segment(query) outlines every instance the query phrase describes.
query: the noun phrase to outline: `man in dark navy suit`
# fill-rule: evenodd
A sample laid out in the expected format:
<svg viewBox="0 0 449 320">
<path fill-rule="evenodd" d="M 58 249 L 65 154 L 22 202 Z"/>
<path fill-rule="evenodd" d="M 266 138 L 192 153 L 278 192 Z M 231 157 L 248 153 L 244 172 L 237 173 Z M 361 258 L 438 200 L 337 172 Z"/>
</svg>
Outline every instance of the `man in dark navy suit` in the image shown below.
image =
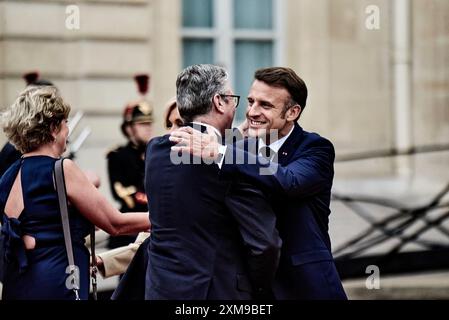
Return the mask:
<svg viewBox="0 0 449 320">
<path fill-rule="evenodd" d="M 238 178 L 220 178 L 219 168 L 216 163 L 207 164 L 189 154 L 185 157 L 170 151 L 173 144 L 167 135 L 152 139 L 146 149 L 145 187 L 149 201 L 149 209 L 152 228 L 148 253 L 149 257 L 145 293 L 146 299 L 243 299 L 272 298 L 272 285 L 278 263 L 281 243 L 276 227 L 275 215 L 261 190 Z M 186 68 L 177 76 L 177 100 L 179 112 L 185 122 L 221 139 L 226 129 L 231 127 L 238 99 L 231 90 L 226 72 L 223 68 L 211 65 L 197 65 Z"/>
<path fill-rule="evenodd" d="M 334 173 L 333 167 L 335 152 L 331 142 L 315 133 L 306 132 L 296 123 L 306 105 L 307 89 L 305 84 L 292 69 L 276 67 L 257 70 L 248 97 L 248 106 L 246 116 L 248 134 L 251 138 L 240 141 L 233 145 L 227 145 L 221 170 L 222 176 L 244 176 L 250 179 L 254 185 L 261 186 L 272 193 L 271 200 L 278 219 L 278 229 L 283 242 L 280 265 L 276 277 L 274 289 L 276 298 L 281 299 L 347 299 L 331 254 L 331 246 L 328 230 L 331 190 Z M 194 154 L 201 152 L 200 144 L 189 144 L 190 139 L 194 141 L 201 139 L 200 135 L 192 135 L 193 130 L 184 130 L 173 132 L 171 141 L 180 142 L 187 146 L 174 147 L 173 150 L 189 150 Z M 214 153 L 209 157 L 216 158 L 221 156 L 213 143 L 205 144 Z M 245 163 L 233 161 L 243 152 Z M 275 130 L 278 139 L 270 139 L 269 130 Z M 259 150 L 252 154 L 247 150 Z M 272 159 L 265 159 L 271 154 Z"/>
</svg>

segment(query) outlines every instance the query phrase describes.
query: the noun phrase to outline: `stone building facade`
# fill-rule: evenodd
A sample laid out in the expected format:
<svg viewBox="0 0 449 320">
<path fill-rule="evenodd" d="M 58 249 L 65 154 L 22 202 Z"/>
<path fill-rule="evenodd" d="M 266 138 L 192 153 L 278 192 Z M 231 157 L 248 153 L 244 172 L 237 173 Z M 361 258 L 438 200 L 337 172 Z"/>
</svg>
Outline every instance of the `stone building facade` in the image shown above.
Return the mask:
<svg viewBox="0 0 449 320">
<path fill-rule="evenodd" d="M 301 123 L 307 130 L 320 132 L 334 142 L 338 154 L 392 148 L 397 145 L 398 135 L 394 96 L 396 91 L 394 82 L 395 68 L 393 29 L 396 17 L 393 2 L 406 1 L 410 9 L 410 27 L 409 56 L 405 61 L 410 74 L 411 102 L 407 107 L 408 131 L 411 145 L 449 143 L 449 2 L 445 0 L 283 0 L 261 1 L 271 7 L 266 11 L 272 15 L 271 31 L 256 33 L 234 30 L 227 34 L 228 22 L 219 18 L 221 12 L 234 12 L 236 21 L 252 12 L 225 11 L 246 4 L 251 11 L 251 0 L 55 0 L 1 0 L 0 5 L 0 107 L 7 106 L 24 86 L 22 74 L 37 69 L 43 77 L 54 82 L 75 110 L 82 110 L 85 115 L 80 127 L 89 126 L 93 131 L 77 157 L 81 167 L 98 171 L 102 177 L 104 191 L 108 193 L 105 156 L 108 149 L 123 141 L 119 128 L 124 105 L 138 96 L 132 78 L 135 73 L 151 73 L 150 96 L 156 111 L 156 128 L 158 133 L 163 133 L 162 118 L 165 102 L 175 94 L 175 79 L 186 60 L 187 40 L 198 36 L 204 40 L 209 34 L 217 41 L 211 62 L 223 64 L 230 69 L 233 82 L 237 86 L 240 80 L 236 78 L 239 53 L 230 49 L 227 40 L 236 38 L 231 48 L 252 37 L 254 41 L 271 41 L 271 64 L 290 66 L 302 76 L 308 85 L 310 96 Z M 396 175 L 398 163 L 392 159 L 337 167 L 337 178 L 360 176 Z M 197 5 L 210 4 L 212 14 L 211 31 L 187 28 L 184 19 L 189 9 L 184 7 L 193 4 Z M 66 27 L 67 9 L 71 5 L 77 5 L 80 15 L 80 29 L 71 30 Z M 378 27 L 373 30 L 366 26 L 370 5 L 379 9 Z M 447 157 L 435 157 L 431 159 L 436 174 L 448 166 Z M 419 158 L 410 165 L 412 173 L 429 164 L 428 160 Z M 247 92 L 237 92 L 245 97 Z M 239 85 L 246 88 L 249 84 Z"/>
</svg>

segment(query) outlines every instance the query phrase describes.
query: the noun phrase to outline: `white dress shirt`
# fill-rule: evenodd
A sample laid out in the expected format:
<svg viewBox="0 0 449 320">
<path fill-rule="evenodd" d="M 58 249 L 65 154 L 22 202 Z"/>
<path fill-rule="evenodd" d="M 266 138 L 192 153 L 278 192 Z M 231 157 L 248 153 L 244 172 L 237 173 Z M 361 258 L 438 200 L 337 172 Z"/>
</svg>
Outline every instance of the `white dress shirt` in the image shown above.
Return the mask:
<svg viewBox="0 0 449 320">
<path fill-rule="evenodd" d="M 274 153 L 278 153 L 278 152 L 282 146 L 291 134 L 294 128 L 294 126 L 293 126 L 287 135 L 275 141 L 268 145 L 268 146 Z M 261 138 L 259 138 L 258 151 L 259 155 L 261 150 L 261 149 L 266 146 L 265 141 Z"/>
<path fill-rule="evenodd" d="M 218 143 L 220 144 L 218 148 L 218 152 L 220 156 L 220 157 L 217 164 L 220 169 L 221 169 L 224 158 L 224 154 L 225 154 L 227 148 L 225 144 L 224 146 L 222 143 L 222 136 L 218 129 L 211 125 L 199 122 L 192 122 L 192 124 L 200 126 L 204 126 L 206 127 L 208 132 L 214 132 L 216 135 L 218 139 Z"/>
</svg>

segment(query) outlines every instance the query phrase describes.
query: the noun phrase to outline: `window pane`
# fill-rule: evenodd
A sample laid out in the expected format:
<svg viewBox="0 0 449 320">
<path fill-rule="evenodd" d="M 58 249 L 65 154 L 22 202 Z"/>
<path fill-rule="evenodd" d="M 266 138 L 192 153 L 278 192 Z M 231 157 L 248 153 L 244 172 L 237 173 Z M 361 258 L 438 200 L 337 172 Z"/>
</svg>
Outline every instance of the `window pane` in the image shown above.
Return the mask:
<svg viewBox="0 0 449 320">
<path fill-rule="evenodd" d="M 242 96 L 241 102 L 237 110 L 236 119 L 236 124 L 239 124 L 245 117 L 247 102 L 247 96 L 249 92 L 249 89 L 253 81 L 254 72 L 260 68 L 273 66 L 273 41 L 239 41 L 241 40 L 235 42 L 235 68 L 234 72 L 235 80 L 235 91 Z"/>
<path fill-rule="evenodd" d="M 272 29 L 273 21 L 273 5 L 272 0 L 233 0 L 234 10 L 234 27 L 238 29 Z"/>
<path fill-rule="evenodd" d="M 214 49 L 214 44 L 213 40 L 205 39 L 183 39 L 183 66 L 184 68 L 190 65 L 197 64 L 213 64 L 214 59 L 213 55 Z"/>
<path fill-rule="evenodd" d="M 212 14 L 213 10 L 213 0 L 183 0 L 182 7 L 183 27 L 202 27 L 209 28 L 213 26 L 212 22 L 213 18 Z"/>
</svg>

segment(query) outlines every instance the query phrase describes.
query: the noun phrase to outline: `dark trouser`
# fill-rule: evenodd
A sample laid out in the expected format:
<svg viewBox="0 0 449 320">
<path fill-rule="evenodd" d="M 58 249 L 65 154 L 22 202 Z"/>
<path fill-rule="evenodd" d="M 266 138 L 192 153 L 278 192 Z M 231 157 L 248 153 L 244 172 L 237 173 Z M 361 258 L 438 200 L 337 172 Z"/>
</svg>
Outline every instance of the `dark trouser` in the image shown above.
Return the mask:
<svg viewBox="0 0 449 320">
<path fill-rule="evenodd" d="M 137 235 L 125 235 L 121 236 L 111 236 L 109 239 L 108 244 L 108 248 L 110 249 L 114 249 L 120 247 L 127 246 L 132 243 L 136 240 Z"/>
<path fill-rule="evenodd" d="M 284 265 L 282 269 L 278 271 L 274 287 L 276 299 L 281 300 L 348 300 L 346 295 L 333 260 L 308 263 L 295 266 L 291 265 L 287 266 Z"/>
<path fill-rule="evenodd" d="M 4 260 L 3 243 L 3 236 L 4 235 L 0 234 L 0 282 L 3 282 L 3 266 Z"/>
<path fill-rule="evenodd" d="M 127 270 L 121 279 L 117 288 L 112 296 L 112 300 L 145 300 L 145 283 L 146 273 L 148 261 L 148 249 L 150 238 L 149 236 L 139 247 L 136 253 Z"/>
</svg>

